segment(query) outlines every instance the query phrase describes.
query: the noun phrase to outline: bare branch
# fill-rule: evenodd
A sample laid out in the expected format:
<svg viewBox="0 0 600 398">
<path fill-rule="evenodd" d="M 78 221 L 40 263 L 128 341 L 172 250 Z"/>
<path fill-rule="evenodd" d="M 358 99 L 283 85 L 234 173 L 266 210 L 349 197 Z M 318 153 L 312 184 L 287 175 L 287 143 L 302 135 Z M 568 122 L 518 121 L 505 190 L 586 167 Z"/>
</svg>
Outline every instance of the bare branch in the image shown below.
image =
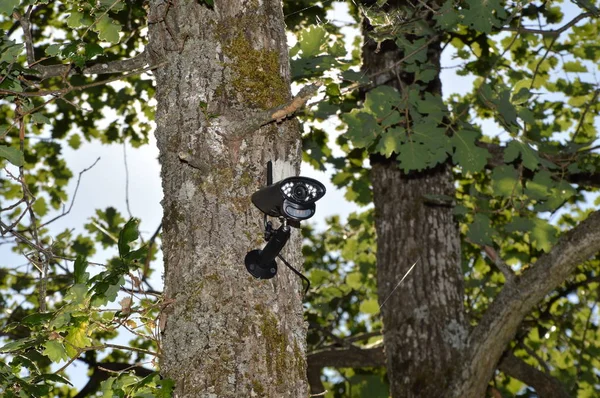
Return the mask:
<svg viewBox="0 0 600 398">
<path fill-rule="evenodd" d="M 336 367 L 341 368 L 345 367 L 352 368 L 375 367 L 385 366 L 385 356 L 382 345 L 374 348 L 363 348 L 353 347 L 341 349 L 334 349 L 322 350 L 308 354 L 307 359 L 309 367 L 316 367 L 320 368 L 327 367 Z"/>
<path fill-rule="evenodd" d="M 538 396 L 545 398 L 569 398 L 570 396 L 563 385 L 556 379 L 550 375 L 539 370 L 523 361 L 522 359 L 516 357 L 512 352 L 507 352 L 498 365 L 498 369 L 509 376 L 517 379 L 534 388 Z"/>
<path fill-rule="evenodd" d="M 456 396 L 466 396 L 468 391 L 483 394 L 496 366 L 502 355 L 504 347 L 513 339 L 524 317 L 552 291 L 562 284 L 579 265 L 597 254 L 600 250 L 600 210 L 592 213 L 577 226 L 564 234 L 550 252 L 541 256 L 538 261 L 516 278 L 515 284 L 506 284 L 485 313 L 480 322 L 473 330 L 468 339 L 469 348 L 462 363 L 467 364 L 456 383 Z"/>
<path fill-rule="evenodd" d="M 349 347 L 351 348 L 322 350 L 308 354 L 307 359 L 307 372 L 308 380 L 312 394 L 319 394 L 324 391 L 324 387 L 320 379 L 322 367 L 350 368 L 377 367 L 386 366 L 385 356 L 382 344 L 381 345 L 374 348 L 360 348 L 353 346 Z"/>
<path fill-rule="evenodd" d="M 31 29 L 28 16 L 29 16 L 29 13 L 23 16 L 18 11 L 14 11 L 13 16 L 20 24 L 24 34 L 25 40 L 26 55 L 27 61 L 30 66 L 35 63 L 35 59 L 33 47 L 33 40 L 31 32 Z"/>
<path fill-rule="evenodd" d="M 133 57 L 122 60 L 117 60 L 109 62 L 100 62 L 87 67 L 85 67 L 78 72 L 69 65 L 62 64 L 45 66 L 43 65 L 37 65 L 31 69 L 33 69 L 39 72 L 36 76 L 43 80 L 48 78 L 66 75 L 71 76 L 79 73 L 85 75 L 91 75 L 114 74 L 131 72 L 145 67 L 149 64 L 147 54 L 145 51 Z"/>
<path fill-rule="evenodd" d="M 548 36 L 558 36 L 562 33 L 569 29 L 577 23 L 583 19 L 594 16 L 594 14 L 590 12 L 586 12 L 579 15 L 561 27 L 557 29 L 551 30 L 535 29 L 531 29 L 522 27 L 505 27 L 501 30 L 507 31 L 511 31 L 521 33 L 540 34 Z"/>
</svg>

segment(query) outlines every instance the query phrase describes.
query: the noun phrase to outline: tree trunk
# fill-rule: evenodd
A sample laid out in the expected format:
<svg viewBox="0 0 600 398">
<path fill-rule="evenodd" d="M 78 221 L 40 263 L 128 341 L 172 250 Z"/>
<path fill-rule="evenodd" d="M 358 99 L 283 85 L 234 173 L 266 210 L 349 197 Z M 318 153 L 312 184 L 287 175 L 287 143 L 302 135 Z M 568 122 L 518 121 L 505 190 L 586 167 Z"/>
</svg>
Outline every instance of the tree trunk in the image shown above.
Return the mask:
<svg viewBox="0 0 600 398">
<path fill-rule="evenodd" d="M 384 327 L 384 342 L 391 397 L 437 397 L 448 396 L 448 388 L 466 347 L 468 328 L 464 313 L 459 231 L 450 206 L 426 203 L 425 195 L 443 195 L 454 196 L 454 182 L 449 163 L 421 173 L 403 174 L 395 160 L 371 156 L 371 181 L 373 186 L 377 240 L 377 266 L 378 292 Z M 378 46 L 366 36 L 363 51 L 363 69 L 366 74 L 378 74 L 374 83 L 392 85 L 405 95 L 404 88 L 412 84 L 412 76 L 402 71 L 402 65 L 393 67 L 404 55 L 391 40 Z M 428 47 L 429 62 L 439 63 L 441 51 L 438 41 Z M 439 77 L 427 86 L 427 91 L 438 94 L 442 91 Z M 400 286 L 399 281 L 416 261 L 415 267 Z"/>
<path fill-rule="evenodd" d="M 276 0 L 255 1 L 222 0 L 209 7 L 202 1 L 150 1 L 149 50 L 155 64 L 163 64 L 155 70 L 157 107 L 156 132 L 164 194 L 163 251 L 165 266 L 165 301 L 161 372 L 176 382 L 175 397 L 306 397 L 305 327 L 303 321 L 300 281 L 291 273 L 280 267 L 279 274 L 272 280 L 256 280 L 247 273 L 244 264 L 245 253 L 264 246 L 262 214 L 251 204 L 250 195 L 266 183 L 266 161 L 274 161 L 274 180 L 298 174 L 301 156 L 300 133 L 296 122 L 291 121 L 263 126 L 252 120 L 258 111 L 273 108 L 290 100 L 288 56 L 281 3 Z M 296 231 L 283 253 L 294 266 L 300 263 L 300 238 Z"/>
</svg>

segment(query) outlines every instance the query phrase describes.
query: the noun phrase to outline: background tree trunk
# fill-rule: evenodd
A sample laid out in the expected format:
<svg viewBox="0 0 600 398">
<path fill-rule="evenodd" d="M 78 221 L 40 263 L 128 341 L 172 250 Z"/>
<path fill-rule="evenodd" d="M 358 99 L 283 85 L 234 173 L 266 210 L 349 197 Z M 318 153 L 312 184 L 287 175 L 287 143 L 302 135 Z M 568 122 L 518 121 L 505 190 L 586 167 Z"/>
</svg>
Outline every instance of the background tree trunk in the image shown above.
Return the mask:
<svg viewBox="0 0 600 398">
<path fill-rule="evenodd" d="M 301 158 L 300 135 L 296 122 L 273 123 L 258 129 L 251 119 L 257 111 L 277 107 L 290 99 L 288 54 L 281 5 L 278 0 L 254 1 L 222 0 L 210 7 L 200 1 L 151 1 L 149 14 L 150 36 L 149 49 L 154 62 L 169 62 L 156 70 L 156 134 L 162 168 L 164 221 L 163 250 L 165 265 L 165 299 L 167 303 L 163 333 L 162 373 L 176 381 L 176 397 L 306 397 L 305 328 L 303 321 L 300 283 L 297 277 L 281 267 L 277 277 L 268 281 L 254 280 L 243 267 L 246 251 L 264 246 L 262 214 L 251 205 L 250 195 L 266 183 L 266 161 L 274 160 L 274 181 L 298 173 Z M 295 232 L 284 254 L 294 266 L 300 263 L 299 233 Z"/>
<path fill-rule="evenodd" d="M 454 182 L 449 164 L 419 173 L 404 174 L 395 159 L 387 159 L 377 155 L 371 157 L 371 181 L 373 186 L 377 240 L 377 270 L 378 292 L 384 326 L 384 342 L 390 390 L 392 397 L 447 397 L 449 386 L 466 346 L 468 330 L 463 307 L 463 292 L 459 233 L 457 224 L 453 218 L 451 206 L 427 203 L 424 195 L 443 195 L 454 196 Z M 401 66 L 392 67 L 404 56 L 392 41 L 385 41 L 379 46 L 366 35 L 370 27 L 365 23 L 365 44 L 363 48 L 363 71 L 370 75 L 378 74 L 374 83 L 378 85 L 386 84 L 397 88 L 401 95 L 407 95 L 406 87 L 413 84 L 413 75 L 402 71 Z M 439 65 L 441 51 L 439 42 L 433 42 L 428 49 L 429 62 Z M 427 91 L 437 94 L 441 93 L 441 83 L 438 76 L 427 86 Z M 399 281 L 416 261 L 416 265 L 402 285 L 398 286 Z"/>
</svg>

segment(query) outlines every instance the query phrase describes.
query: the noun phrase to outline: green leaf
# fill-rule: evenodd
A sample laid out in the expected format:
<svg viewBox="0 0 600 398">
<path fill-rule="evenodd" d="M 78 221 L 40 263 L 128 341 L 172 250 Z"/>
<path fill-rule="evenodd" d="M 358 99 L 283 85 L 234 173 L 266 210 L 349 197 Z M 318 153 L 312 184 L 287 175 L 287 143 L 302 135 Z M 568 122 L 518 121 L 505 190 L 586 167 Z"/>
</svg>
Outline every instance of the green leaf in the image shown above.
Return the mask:
<svg viewBox="0 0 600 398">
<path fill-rule="evenodd" d="M 71 317 L 70 313 L 66 312 L 58 312 L 55 318 L 51 321 L 50 325 L 52 328 L 59 329 L 66 325 L 70 322 L 71 318 Z"/>
<path fill-rule="evenodd" d="M 99 33 L 99 38 L 104 41 L 110 42 L 114 44 L 118 43 L 120 39 L 119 33 L 121 30 L 121 25 L 116 21 L 112 19 L 107 15 L 103 15 L 100 19 L 94 26 L 94 30 Z"/>
<path fill-rule="evenodd" d="M 85 299 L 88 292 L 88 289 L 86 285 L 82 283 L 78 284 L 75 284 L 69 288 L 65 297 L 67 300 L 71 300 L 73 304 L 75 304 L 82 307 L 85 303 Z"/>
<path fill-rule="evenodd" d="M 549 224 L 547 220 L 536 218 L 534 221 L 534 226 L 531 232 L 531 239 L 534 246 L 535 247 L 545 252 L 549 252 L 558 239 L 556 227 Z"/>
<path fill-rule="evenodd" d="M 371 114 L 378 118 L 384 118 L 388 116 L 394 107 L 398 107 L 401 101 L 401 97 L 397 90 L 392 87 L 385 85 L 381 85 L 367 93 L 364 105 L 364 111 Z"/>
<path fill-rule="evenodd" d="M 535 174 L 534 178 L 526 183 L 525 194 L 532 199 L 539 200 L 544 200 L 548 198 L 551 194 L 551 190 L 556 186 L 549 172 L 542 170 Z"/>
<path fill-rule="evenodd" d="M 533 95 L 528 88 L 524 87 L 522 88 L 521 88 L 517 91 L 513 91 L 513 93 L 511 97 L 511 102 L 515 105 L 519 105 L 523 104 L 529 100 L 532 96 Z"/>
<path fill-rule="evenodd" d="M 327 44 L 327 32 L 325 28 L 321 26 L 317 25 L 312 25 L 307 28 L 301 31 L 299 35 L 299 41 L 298 39 L 299 48 L 302 52 L 302 58 L 314 57 L 322 52 L 321 48 Z"/>
<path fill-rule="evenodd" d="M 43 196 L 36 198 L 35 202 L 33 203 L 32 208 L 36 215 L 42 217 L 46 215 L 49 209 L 46 200 Z"/>
<path fill-rule="evenodd" d="M 95 56 L 104 54 L 104 49 L 99 44 L 95 43 L 86 43 L 85 46 L 85 58 L 89 60 L 95 57 Z"/>
<path fill-rule="evenodd" d="M 86 271 L 88 264 L 82 256 L 78 256 L 74 264 L 74 284 L 85 284 L 89 279 L 89 273 Z"/>
<path fill-rule="evenodd" d="M 322 284 L 328 280 L 331 275 L 330 272 L 320 269 L 311 269 L 309 277 L 312 285 L 314 286 Z"/>
<path fill-rule="evenodd" d="M 507 16 L 501 2 L 494 0 L 467 0 L 468 9 L 463 9 L 462 13 L 464 17 L 463 22 L 472 27 L 477 31 L 485 33 L 491 33 L 493 27 L 498 27 L 502 25 L 500 19 L 504 18 Z"/>
<path fill-rule="evenodd" d="M 470 224 L 468 231 L 466 235 L 468 239 L 474 243 L 484 245 L 493 245 L 492 237 L 496 234 L 494 230 L 491 226 L 491 222 L 488 216 L 479 213 L 475 214 L 473 223 Z"/>
<path fill-rule="evenodd" d="M 2 145 L 0 145 L 0 158 L 5 158 L 14 165 L 19 167 L 24 165 L 24 157 L 23 152 L 16 148 Z"/>
<path fill-rule="evenodd" d="M 362 84 L 367 83 L 369 82 L 368 78 L 365 73 L 361 73 L 350 69 L 349 70 L 343 71 L 341 74 L 341 78 L 344 80 L 352 82 L 357 82 Z"/>
<path fill-rule="evenodd" d="M 369 146 L 377 137 L 381 129 L 372 115 L 361 111 L 357 109 L 353 109 L 350 113 L 341 114 L 341 119 L 346 123 L 348 127 L 346 135 L 356 147 L 363 148 Z"/>
<path fill-rule="evenodd" d="M 479 137 L 479 133 L 472 130 L 463 130 L 451 136 L 451 142 L 455 150 L 452 157 L 455 164 L 462 167 L 463 171 L 473 173 L 481 171 L 487 163 L 487 159 L 492 157 L 486 149 L 475 146 L 475 140 Z"/>
<path fill-rule="evenodd" d="M 68 361 L 69 357 L 66 350 L 64 345 L 60 342 L 55 340 L 47 340 L 43 345 L 45 348 L 42 354 L 46 356 L 53 362 L 58 363 L 62 361 Z"/>
<path fill-rule="evenodd" d="M 70 13 L 69 17 L 67 19 L 67 23 L 68 27 L 73 28 L 78 28 L 83 25 L 82 24 L 82 20 L 84 16 L 83 14 L 77 11 L 73 10 Z"/>
<path fill-rule="evenodd" d="M 81 137 L 79 134 L 75 133 L 74 133 L 67 141 L 70 147 L 74 149 L 79 149 L 79 148 L 81 145 Z"/>
<path fill-rule="evenodd" d="M 511 232 L 528 232 L 535 226 L 534 221 L 528 218 L 521 217 L 517 216 L 512 219 L 509 223 L 505 225 L 505 231 L 510 233 Z"/>
<path fill-rule="evenodd" d="M 361 303 L 359 307 L 359 311 L 366 314 L 370 314 L 373 315 L 379 313 L 380 310 L 379 305 L 377 299 L 373 298 L 361 302 Z"/>
<path fill-rule="evenodd" d="M 32 114 L 32 121 L 35 123 L 50 124 L 50 119 L 49 119 L 44 115 L 40 112 L 35 112 L 37 113 Z"/>
<path fill-rule="evenodd" d="M 124 226 L 121 230 L 119 234 L 118 245 L 119 251 L 119 255 L 124 258 L 131 250 L 130 243 L 131 243 L 138 239 L 139 235 L 138 228 L 139 220 L 135 218 L 131 218 Z"/>
<path fill-rule="evenodd" d="M 437 23 L 439 27 L 446 31 L 450 30 L 458 24 L 461 18 L 460 14 L 455 6 L 455 0 L 446 0 L 441 8 L 435 14 L 433 18 Z"/>
<path fill-rule="evenodd" d="M 537 170 L 539 166 L 540 160 L 538 153 L 526 143 L 522 142 L 518 140 L 511 140 L 508 144 L 504 152 L 504 160 L 506 163 L 510 163 L 517 159 L 518 156 L 520 155 L 524 166 L 533 171 Z"/>
<path fill-rule="evenodd" d="M 14 8 L 18 6 L 20 4 L 20 0 L 1 0 L 0 3 L 0 13 L 11 16 L 10 15 L 12 14 Z"/>
<path fill-rule="evenodd" d="M 87 329 L 88 323 L 83 321 L 80 325 L 70 328 L 66 337 L 65 338 L 66 343 L 65 346 L 68 355 L 72 358 L 77 354 L 76 348 L 83 348 L 88 347 L 92 345 L 92 341 L 87 335 Z"/>
<path fill-rule="evenodd" d="M 556 187 L 552 188 L 550 193 L 548 197 L 544 203 L 539 203 L 535 205 L 534 210 L 540 212 L 549 211 L 553 211 L 557 209 L 566 201 L 576 194 L 577 192 L 569 183 L 563 180 L 556 184 Z"/>
<path fill-rule="evenodd" d="M 494 196 L 511 197 L 520 194 L 521 190 L 518 172 L 513 166 L 506 165 L 497 167 L 493 170 L 491 178 L 493 193 Z"/>
<path fill-rule="evenodd" d="M 31 326 L 35 326 L 40 325 L 49 321 L 54 315 L 53 311 L 48 313 L 36 313 L 26 316 L 22 321 L 23 324 Z"/>
<path fill-rule="evenodd" d="M 5 41 L 4 46 L 0 46 L 1 49 L 0 62 L 12 63 L 16 62 L 18 56 L 22 53 L 24 46 L 21 44 L 15 43 L 12 41 Z M 2 87 L 16 91 L 23 91 L 15 80 L 11 86 L 7 85 L 8 81 L 2 82 Z"/>
<path fill-rule="evenodd" d="M 581 62 L 577 61 L 568 61 L 564 63 L 564 70 L 567 72 L 588 72 L 588 70 Z"/>
<path fill-rule="evenodd" d="M 353 273 L 349 273 L 346 277 L 346 284 L 352 288 L 352 289 L 359 290 L 363 287 L 364 283 L 362 281 L 362 273 L 360 272 L 351 272 Z"/>
<path fill-rule="evenodd" d="M 374 150 L 378 152 L 382 155 L 387 157 L 391 157 L 392 153 L 398 153 L 402 140 L 402 138 L 405 133 L 404 128 L 393 128 L 395 129 L 390 129 L 381 134 L 381 136 Z"/>
<path fill-rule="evenodd" d="M 46 55 L 51 56 L 55 56 L 60 54 L 60 50 L 61 46 L 60 44 L 50 44 L 45 50 Z"/>
<path fill-rule="evenodd" d="M 156 393 L 156 398 L 171 398 L 172 396 L 172 392 L 175 384 L 173 380 L 171 379 L 163 379 L 159 381 L 158 380 L 157 385 L 161 387 Z"/>
<path fill-rule="evenodd" d="M 417 171 L 427 168 L 428 164 L 428 152 L 426 147 L 422 144 L 411 141 L 400 146 L 397 158 L 401 168 L 407 173 L 414 170 Z"/>
<path fill-rule="evenodd" d="M 17 351 L 23 348 L 25 348 L 31 345 L 35 340 L 31 338 L 27 337 L 29 338 L 24 338 L 13 341 L 10 342 L 1 347 L 0 348 L 0 353 L 8 353 Z"/>
</svg>

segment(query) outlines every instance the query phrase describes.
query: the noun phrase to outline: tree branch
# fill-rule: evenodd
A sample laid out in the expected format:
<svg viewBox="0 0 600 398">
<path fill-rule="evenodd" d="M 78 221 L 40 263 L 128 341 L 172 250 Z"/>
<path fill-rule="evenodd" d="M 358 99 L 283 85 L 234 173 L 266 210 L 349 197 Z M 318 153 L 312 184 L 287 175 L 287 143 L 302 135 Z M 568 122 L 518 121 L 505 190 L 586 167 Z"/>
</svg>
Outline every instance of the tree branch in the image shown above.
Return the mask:
<svg viewBox="0 0 600 398">
<path fill-rule="evenodd" d="M 600 210 L 594 212 L 585 220 L 562 236 L 550 252 L 541 256 L 537 262 L 515 279 L 515 284 L 505 285 L 484 314 L 480 322 L 473 330 L 468 339 L 469 348 L 462 362 L 468 364 L 463 370 L 452 391 L 456 392 L 455 396 L 483 396 L 486 387 L 506 346 L 514 337 L 524 317 L 549 293 L 563 283 L 576 267 L 596 254 L 600 251 Z"/>
<path fill-rule="evenodd" d="M 498 369 L 509 376 L 517 379 L 534 388 L 538 396 L 542 398 L 569 398 L 570 396 L 563 385 L 556 379 L 550 375 L 539 370 L 523 361 L 522 359 L 518 358 L 511 352 L 507 352 L 502 358 L 498 365 Z"/>
<path fill-rule="evenodd" d="M 307 355 L 307 375 L 312 395 L 324 392 L 324 387 L 320 379 L 321 369 L 325 367 L 348 368 L 381 367 L 386 365 L 384 350 L 382 345 L 374 348 L 367 348 L 363 349 L 355 347 L 340 349 L 335 349 L 323 350 L 311 353 Z"/>
<path fill-rule="evenodd" d="M 139 54 L 131 58 L 106 62 L 101 62 L 85 67 L 78 71 L 72 68 L 71 65 L 60 64 L 56 65 L 36 65 L 31 68 L 39 72 L 38 77 L 42 80 L 53 77 L 64 76 L 67 72 L 69 76 L 74 74 L 93 75 L 112 74 L 129 72 L 141 69 L 149 65 L 149 61 L 146 51 L 144 51 Z"/>
<path fill-rule="evenodd" d="M 579 15 L 561 27 L 557 29 L 552 30 L 536 29 L 532 29 L 520 27 L 505 27 L 501 30 L 507 31 L 511 31 L 519 33 L 541 34 L 548 36 L 557 36 L 564 32 L 576 24 L 576 23 L 585 18 L 594 16 L 593 12 L 587 12 Z"/>
</svg>

